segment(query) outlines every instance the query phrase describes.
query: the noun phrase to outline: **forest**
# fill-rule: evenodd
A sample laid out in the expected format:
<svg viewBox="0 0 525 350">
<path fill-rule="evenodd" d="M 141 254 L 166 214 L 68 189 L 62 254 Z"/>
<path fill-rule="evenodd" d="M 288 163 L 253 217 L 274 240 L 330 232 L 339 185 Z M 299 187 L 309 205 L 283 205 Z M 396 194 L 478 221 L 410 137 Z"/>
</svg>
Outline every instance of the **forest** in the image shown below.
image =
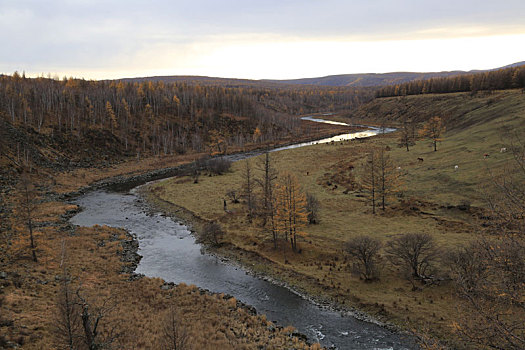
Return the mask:
<svg viewBox="0 0 525 350">
<path fill-rule="evenodd" d="M 376 91 L 376 97 L 384 97 L 401 96 L 422 94 L 468 92 L 503 90 L 510 89 L 521 88 L 525 89 L 525 66 L 514 67 L 473 74 L 460 75 L 449 77 L 439 77 L 426 80 L 419 80 L 401 84 L 385 86 Z"/>
<path fill-rule="evenodd" d="M 15 72 L 12 76 L 0 76 L 0 117 L 12 125 L 22 126 L 56 139 L 67 134 L 81 138 L 93 132 L 110 133 L 114 143 L 113 147 L 121 153 L 130 155 L 135 153 L 160 154 L 183 154 L 190 151 L 202 151 L 212 149 L 221 153 L 229 145 L 240 145 L 255 140 L 274 140 L 293 132 L 299 122 L 295 115 L 323 110 L 337 110 L 354 107 L 371 98 L 372 90 L 360 90 L 352 88 L 313 88 L 298 87 L 293 89 L 250 85 L 232 87 L 203 85 L 196 81 L 165 83 L 161 81 L 124 82 L 120 81 L 91 81 L 69 78 L 28 78 Z"/>
</svg>

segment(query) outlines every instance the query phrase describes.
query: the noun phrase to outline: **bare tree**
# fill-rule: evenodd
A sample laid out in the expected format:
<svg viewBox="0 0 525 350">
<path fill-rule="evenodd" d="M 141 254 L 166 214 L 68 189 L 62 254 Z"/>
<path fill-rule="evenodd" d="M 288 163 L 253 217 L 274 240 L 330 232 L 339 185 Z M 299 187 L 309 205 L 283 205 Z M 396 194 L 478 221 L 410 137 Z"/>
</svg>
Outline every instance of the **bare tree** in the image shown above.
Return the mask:
<svg viewBox="0 0 525 350">
<path fill-rule="evenodd" d="M 378 157 L 376 162 L 377 166 L 377 192 L 380 197 L 381 201 L 381 209 L 385 211 L 386 201 L 390 196 L 398 191 L 401 183 L 400 180 L 400 174 L 394 166 L 392 161 L 386 151 L 385 147 L 381 147 L 377 152 Z"/>
<path fill-rule="evenodd" d="M 255 182 L 251 165 L 250 161 L 246 159 L 245 166 L 243 177 L 243 185 L 242 187 L 243 195 L 246 201 L 246 205 L 248 213 L 248 219 L 251 224 L 255 214 L 256 202 L 254 190 L 255 186 Z"/>
<path fill-rule="evenodd" d="M 239 203 L 239 193 L 238 191 L 234 189 L 231 189 L 226 192 L 226 197 L 228 197 L 232 203 Z"/>
<path fill-rule="evenodd" d="M 498 237 L 474 243 L 449 255 L 448 263 L 456 283 L 457 291 L 461 301 L 458 306 L 460 310 L 459 317 L 456 321 L 456 330 L 466 340 L 495 349 L 525 349 L 525 303 L 523 303 L 525 274 L 525 246 Z"/>
<path fill-rule="evenodd" d="M 20 185 L 22 193 L 22 201 L 21 203 L 22 215 L 27 225 L 29 231 L 30 245 L 31 252 L 33 261 L 37 263 L 36 248 L 33 230 L 33 224 L 32 220 L 33 212 L 35 207 L 34 202 L 36 195 L 34 184 L 32 182 L 30 174 L 24 171 L 20 179 Z"/>
<path fill-rule="evenodd" d="M 317 198 L 312 194 L 307 192 L 306 197 L 307 202 L 306 206 L 308 223 L 311 224 L 318 224 L 319 222 L 319 216 L 320 204 Z"/>
<path fill-rule="evenodd" d="M 377 150 L 374 148 L 370 148 L 366 161 L 362 169 L 361 184 L 364 189 L 368 192 L 371 203 L 372 204 L 373 214 L 375 214 L 376 202 L 376 195 L 378 188 L 379 183 L 378 178 L 378 163 L 379 163 Z"/>
<path fill-rule="evenodd" d="M 57 313 L 55 322 L 57 339 L 57 344 L 60 348 L 73 350 L 78 348 L 80 339 L 80 310 L 78 300 L 71 287 L 72 278 L 66 266 L 66 253 L 65 242 L 62 240 L 61 259 L 60 266 L 62 269 L 62 274 L 60 278 L 61 287 L 56 299 L 57 309 Z"/>
<path fill-rule="evenodd" d="M 262 203 L 260 213 L 261 218 L 262 216 L 262 226 L 267 227 L 270 223 L 270 228 L 275 250 L 277 247 L 277 230 L 275 218 L 275 190 L 274 192 L 275 183 L 274 183 L 277 178 L 277 172 L 274 167 L 271 160 L 270 153 L 266 151 L 263 159 L 258 164 L 259 170 L 263 172 L 262 178 L 256 180 L 262 189 Z"/>
<path fill-rule="evenodd" d="M 215 246 L 219 246 L 224 235 L 224 232 L 220 224 L 215 222 L 212 222 L 205 225 L 199 238 L 199 242 L 202 243 L 210 244 Z"/>
<path fill-rule="evenodd" d="M 352 239 L 346 243 L 345 250 L 351 257 L 355 259 L 358 265 L 361 276 L 365 281 L 371 281 L 379 277 L 378 262 L 380 257 L 379 252 L 383 244 L 378 239 L 367 236 L 359 236 Z"/>
<path fill-rule="evenodd" d="M 80 315 L 84 337 L 84 341 L 89 350 L 107 349 L 116 340 L 119 335 L 114 327 L 104 327 L 103 330 L 101 326 L 104 319 L 116 306 L 111 297 L 105 298 L 100 306 L 92 305 L 85 297 L 81 295 L 81 289 L 79 288 L 76 293 L 81 311 Z"/>
<path fill-rule="evenodd" d="M 201 174 L 201 166 L 199 161 L 195 161 L 192 166 L 190 170 L 191 176 L 193 180 L 193 183 L 196 184 L 199 182 L 199 178 Z"/>
<path fill-rule="evenodd" d="M 396 266 L 405 267 L 410 271 L 411 277 L 424 280 L 430 277 L 426 274 L 431 271 L 438 257 L 438 250 L 433 239 L 429 234 L 419 233 L 407 233 L 391 240 L 387 243 L 385 251 L 388 255 L 389 260 Z"/>
<path fill-rule="evenodd" d="M 490 212 L 487 216 L 487 231 L 479 241 L 459 250 L 450 256 L 448 260 L 452 275 L 455 279 L 458 293 L 461 298 L 458 306 L 461 311 L 460 315 L 469 315 L 457 319 L 456 330 L 464 339 L 484 347 L 496 349 L 525 349 L 525 190 L 525 157 L 525 145 L 519 142 L 513 146 L 514 162 L 504 170 L 501 176 L 491 176 L 492 184 L 486 191 Z"/>
<path fill-rule="evenodd" d="M 409 149 L 410 151 L 409 147 L 415 145 L 414 128 L 414 123 L 410 121 L 409 122 L 406 118 L 403 120 L 403 124 L 399 131 L 400 132 L 398 142 L 398 146 L 401 147 L 405 147 L 408 153 Z"/>
<path fill-rule="evenodd" d="M 188 349 L 189 342 L 188 341 L 188 334 L 185 328 L 181 323 L 179 314 L 172 304 L 168 310 L 165 316 L 164 322 L 163 335 L 163 344 L 162 348 L 169 350 L 183 350 Z"/>
</svg>

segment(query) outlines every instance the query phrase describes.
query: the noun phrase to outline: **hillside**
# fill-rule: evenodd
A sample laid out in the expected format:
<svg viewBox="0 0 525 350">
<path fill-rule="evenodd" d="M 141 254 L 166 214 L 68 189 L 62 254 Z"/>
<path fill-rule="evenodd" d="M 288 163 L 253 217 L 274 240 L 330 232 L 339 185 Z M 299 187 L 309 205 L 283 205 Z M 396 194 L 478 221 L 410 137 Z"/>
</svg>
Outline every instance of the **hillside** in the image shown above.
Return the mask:
<svg viewBox="0 0 525 350">
<path fill-rule="evenodd" d="M 275 79 L 263 79 L 259 80 L 245 79 L 226 78 L 202 76 L 160 76 L 129 78 L 118 79 L 119 81 L 128 82 L 142 82 L 146 81 L 170 83 L 178 82 L 195 83 L 206 85 L 232 87 L 255 87 L 273 89 L 283 89 L 281 88 L 296 89 L 304 85 L 312 85 L 320 88 L 332 86 L 333 87 L 342 87 L 365 88 L 389 85 L 395 85 L 420 80 L 442 77 L 447 77 L 484 72 L 520 66 L 525 65 L 525 61 L 523 61 L 488 70 L 454 71 L 428 72 L 405 72 L 371 73 L 345 74 L 333 75 L 321 77 L 279 80 Z"/>
<path fill-rule="evenodd" d="M 392 85 L 397 85 L 414 81 L 457 76 L 497 70 L 525 65 L 525 61 L 523 61 L 501 67 L 488 70 L 454 71 L 430 72 L 421 73 L 415 72 L 368 73 L 364 74 L 348 74 L 334 75 L 322 77 L 285 80 L 267 80 L 270 82 L 277 82 L 287 84 L 305 84 L 321 86 L 341 86 L 364 87 Z"/>
<path fill-rule="evenodd" d="M 242 186 L 247 161 L 237 162 L 229 174 L 203 179 L 197 184 L 182 176 L 151 185 L 150 200 L 162 206 L 167 213 L 189 212 L 188 217 L 201 225 L 207 222 L 219 222 L 226 231 L 219 253 L 232 256 L 258 272 L 283 281 L 319 299 L 365 310 L 377 318 L 440 340 L 453 349 L 482 349 L 456 330 L 463 326 L 473 335 L 483 334 L 487 320 L 481 321 L 457 293 L 456 273 L 450 266 L 449 254 L 465 249 L 484 237 L 494 239 L 492 228 L 496 225 L 487 205 L 488 196 L 493 195 L 492 176 L 500 176 L 512 164 L 513 152 L 499 152 L 505 147 L 511 150 L 512 143 L 525 133 L 525 96 L 518 89 L 473 96 L 467 93 L 377 99 L 361 107 L 350 120 L 354 122 L 401 125 L 405 118 L 413 118 L 418 129 L 431 117 L 437 115 L 444 117 L 447 130 L 438 146 L 438 151 L 434 152 L 429 141 L 419 139 L 409 152 L 398 146 L 398 133 L 388 134 L 367 140 L 318 145 L 271 153 L 273 165 L 279 174 L 292 173 L 304 191 L 318 199 L 319 205 L 319 223 L 304 226 L 299 243 L 300 251 L 294 252 L 283 238 L 278 239 L 278 249 L 274 248 L 270 229 L 263 226 L 258 218 L 251 223 L 247 219 L 247 204 L 228 202 L 228 212 L 223 211 L 222 200 L 227 192 Z M 392 265 L 384 248 L 380 254 L 380 278 L 365 284 L 356 269 L 357 264 L 345 250 L 345 242 L 363 235 L 375 238 L 385 247 L 390 241 L 407 233 L 424 233 L 430 235 L 439 249 L 440 258 L 433 261 L 432 279 L 438 277 L 436 283 L 415 281 L 406 275 L 404 269 Z M 396 172 L 402 173 L 400 188 L 387 201 L 386 209 L 373 214 L 368 192 L 362 184 L 365 166 L 371 149 L 385 148 Z M 524 321 L 523 310 L 514 308 L 511 321 Z M 490 341 L 500 345 L 506 341 L 494 333 Z M 261 160 L 249 160 L 255 167 Z M 255 196 L 263 196 L 258 190 Z"/>
<path fill-rule="evenodd" d="M 462 71 L 451 71 L 449 72 L 431 72 L 427 73 L 405 72 L 379 73 L 347 74 L 336 75 L 314 78 L 307 78 L 287 80 L 271 80 L 268 82 L 276 82 L 285 84 L 302 85 L 331 86 L 369 87 L 376 86 L 393 85 L 416 80 L 430 79 L 435 77 L 454 76 L 467 73 Z"/>
</svg>

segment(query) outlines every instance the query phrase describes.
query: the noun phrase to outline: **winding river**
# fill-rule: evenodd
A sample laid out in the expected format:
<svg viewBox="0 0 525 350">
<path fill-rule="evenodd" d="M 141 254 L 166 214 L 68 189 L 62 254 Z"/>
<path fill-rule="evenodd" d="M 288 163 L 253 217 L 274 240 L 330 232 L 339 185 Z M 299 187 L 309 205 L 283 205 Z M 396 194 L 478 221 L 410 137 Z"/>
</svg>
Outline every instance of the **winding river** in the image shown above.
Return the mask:
<svg viewBox="0 0 525 350">
<path fill-rule="evenodd" d="M 325 346 L 340 349 L 416 349 L 413 339 L 391 331 L 373 323 L 359 320 L 348 313 L 337 312 L 321 307 L 286 288 L 250 274 L 240 267 L 203 252 L 186 226 L 159 213 L 152 213 L 135 189 L 125 193 L 102 191 L 90 192 L 74 201 L 84 209 L 71 219 L 72 223 L 80 226 L 105 225 L 124 228 L 134 235 L 139 241 L 139 252 L 143 257 L 136 271 L 150 277 L 159 277 L 169 282 L 192 284 L 216 292 L 221 292 L 232 295 L 239 300 L 255 307 L 259 313 L 265 314 L 267 318 L 281 325 L 292 325 L 311 339 Z M 328 142 L 373 136 L 381 132 L 389 132 L 393 129 L 374 129 L 342 135 L 331 138 L 279 148 L 274 151 Z M 328 122 L 321 119 L 307 117 L 303 119 L 319 122 Z M 249 157 L 236 155 L 233 159 Z"/>
</svg>

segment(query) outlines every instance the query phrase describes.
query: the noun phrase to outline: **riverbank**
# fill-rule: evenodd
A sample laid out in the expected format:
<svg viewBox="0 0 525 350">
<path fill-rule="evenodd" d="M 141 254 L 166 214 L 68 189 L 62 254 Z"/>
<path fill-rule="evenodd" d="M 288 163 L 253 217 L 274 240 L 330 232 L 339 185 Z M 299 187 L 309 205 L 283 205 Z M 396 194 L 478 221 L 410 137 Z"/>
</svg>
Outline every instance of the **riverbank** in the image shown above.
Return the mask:
<svg viewBox="0 0 525 350">
<path fill-rule="evenodd" d="M 227 242 L 218 247 L 207 245 L 203 246 L 208 254 L 214 255 L 224 262 L 240 267 L 256 277 L 286 288 L 319 307 L 338 312 L 342 315 L 378 325 L 396 333 L 405 333 L 406 331 L 394 324 L 380 319 L 354 307 L 334 301 L 331 297 L 321 294 L 310 294 L 311 289 L 323 287 L 309 276 L 281 266 L 254 251 L 245 250 Z M 159 212 L 171 218 L 175 221 L 183 223 L 197 237 L 201 236 L 205 226 L 210 222 L 187 209 L 164 200 L 155 195 L 150 188 L 155 184 L 149 184 L 140 187 L 137 191 L 140 197 L 144 199 L 152 213 Z M 290 281 L 300 281 L 305 282 L 302 288 L 297 283 L 291 285 Z M 413 336 L 413 333 L 406 333 L 407 336 Z M 283 275 L 289 278 L 283 279 Z"/>
<path fill-rule="evenodd" d="M 442 277 L 439 284 L 414 286 L 403 275 L 403 271 L 390 266 L 383 256 L 380 280 L 372 283 L 361 281 L 343 247 L 349 238 L 372 233 L 384 242 L 397 235 L 407 232 L 427 232 L 433 235 L 441 250 L 446 251 L 468 243 L 471 233 L 482 227 L 477 215 L 483 209 L 464 205 L 465 190 L 454 193 L 464 181 L 470 181 L 480 173 L 460 173 L 457 182 L 452 182 L 439 193 L 428 192 L 428 181 L 419 181 L 421 175 L 444 176 L 426 171 L 437 168 L 456 146 L 452 140 L 440 153 L 429 152 L 424 144 L 416 145 L 409 153 L 396 147 L 396 135 L 379 135 L 371 139 L 312 146 L 304 148 L 271 153 L 273 163 L 278 172 L 287 171 L 295 174 L 304 190 L 316 196 L 320 203 L 320 224 L 305 227 L 306 237 L 299 244 L 302 252 L 298 254 L 286 248 L 284 257 L 281 242 L 275 251 L 270 235 L 259 225 L 257 219 L 250 223 L 246 216 L 245 205 L 228 201 L 226 211 L 223 206 L 226 193 L 232 190 L 242 191 L 244 161 L 237 162 L 226 175 L 200 178 L 198 185 L 183 176 L 153 184 L 145 194 L 150 202 L 193 225 L 197 231 L 207 222 L 218 222 L 225 231 L 222 247 L 215 250 L 217 254 L 239 263 L 255 273 L 280 281 L 301 294 L 310 296 L 320 304 L 336 305 L 345 310 L 360 310 L 374 319 L 398 329 L 413 330 L 427 338 L 436 338 L 453 348 L 467 348 L 454 336 L 454 320 L 459 317 L 457 307 L 458 303 L 453 284 L 446 277 L 446 267 L 437 263 Z M 412 173 L 412 181 L 402 189 L 411 195 L 389 200 L 386 210 L 373 215 L 363 192 L 356 186 L 358 171 L 369 148 L 380 145 L 388 145 L 395 161 L 405 174 Z M 415 160 L 420 155 L 425 156 L 425 165 L 421 166 Z M 257 174 L 257 159 L 250 159 Z M 357 169 L 353 176 L 348 175 L 348 168 Z"/>
<path fill-rule="evenodd" d="M 311 346 L 292 327 L 276 327 L 262 315 L 254 315 L 254 310 L 230 296 L 212 293 L 184 284 L 173 286 L 158 278 L 138 278 L 133 273 L 138 262 L 136 242 L 126 231 L 105 226 L 74 227 L 67 220 L 79 209 L 67 201 L 90 191 L 103 188 L 129 188 L 143 182 L 176 174 L 199 155 L 187 155 L 129 161 L 100 168 L 83 169 L 61 172 L 37 169 L 29 176 L 36 188 L 32 211 L 32 217 L 38 262 L 30 259 L 29 239 L 20 207 L 22 193 L 19 188 L 9 188 L 1 205 L 6 214 L 2 219 L 2 256 L 0 260 L 0 347 L 29 349 L 52 348 L 60 346 L 62 340 L 57 330 L 60 314 L 58 308 L 65 265 L 71 278 L 71 288 L 77 288 L 93 309 L 98 309 L 111 296 L 112 309 L 106 312 L 100 324 L 100 336 L 105 336 L 112 330 L 118 330 L 119 336 L 112 342 L 116 347 L 154 349 L 161 347 L 167 314 L 170 305 L 176 309 L 193 344 L 200 349 L 230 348 L 249 349 L 260 347 L 280 348 L 289 347 L 300 349 L 319 348 L 315 344 Z M 332 130 L 322 136 L 339 133 Z M 14 243 L 8 246 L 3 245 L 6 240 Z"/>
</svg>

